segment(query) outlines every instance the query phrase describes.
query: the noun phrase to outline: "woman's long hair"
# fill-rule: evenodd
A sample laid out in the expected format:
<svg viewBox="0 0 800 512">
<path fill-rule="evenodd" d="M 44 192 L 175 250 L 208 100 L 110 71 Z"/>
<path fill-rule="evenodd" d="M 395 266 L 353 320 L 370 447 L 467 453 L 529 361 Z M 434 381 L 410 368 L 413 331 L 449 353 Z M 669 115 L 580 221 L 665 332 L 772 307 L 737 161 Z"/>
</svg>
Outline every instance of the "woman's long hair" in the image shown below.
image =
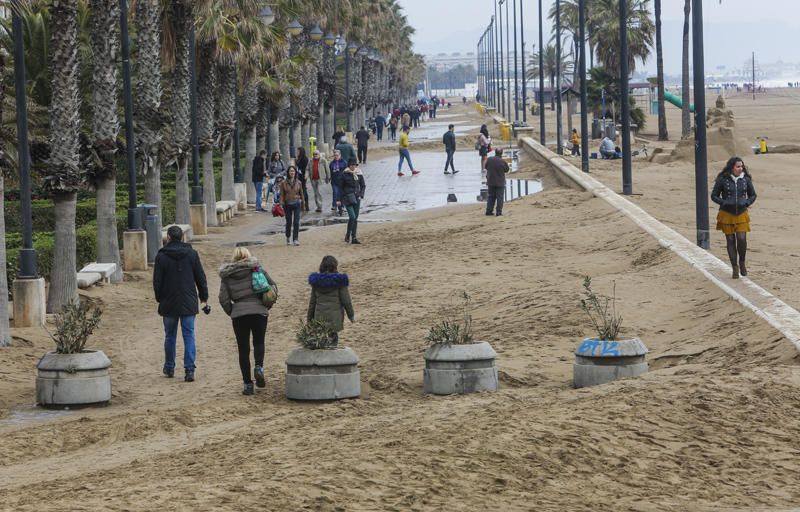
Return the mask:
<svg viewBox="0 0 800 512">
<path fill-rule="evenodd" d="M 322 260 L 320 264 L 319 271 L 321 273 L 334 273 L 338 272 L 338 262 L 335 257 L 330 255 L 326 255 Z"/>
<path fill-rule="evenodd" d="M 740 157 L 734 156 L 729 159 L 726 163 L 724 167 L 717 176 L 717 178 L 732 175 L 734 166 L 739 162 L 742 162 L 743 169 L 743 173 L 752 180 L 752 177 L 748 171 L 746 166 L 743 161 Z"/>
<path fill-rule="evenodd" d="M 297 150 L 297 156 L 296 161 L 298 161 L 303 158 L 307 158 L 306 153 L 304 147 L 298 147 Z"/>
<path fill-rule="evenodd" d="M 298 174 L 297 167 L 293 165 L 289 165 L 286 171 L 286 180 L 289 181 L 293 178 L 290 177 L 290 173 L 293 169 L 294 171 L 294 175 L 293 179 L 296 180 L 298 179 Z"/>
<path fill-rule="evenodd" d="M 487 126 L 488 125 L 483 124 L 480 128 L 480 133 L 484 135 L 484 136 L 488 138 L 489 136 L 489 132 Z"/>
<path fill-rule="evenodd" d="M 276 161 L 276 156 L 278 156 L 280 155 L 279 151 L 274 151 L 271 156 L 270 159 L 270 161 Z"/>
</svg>

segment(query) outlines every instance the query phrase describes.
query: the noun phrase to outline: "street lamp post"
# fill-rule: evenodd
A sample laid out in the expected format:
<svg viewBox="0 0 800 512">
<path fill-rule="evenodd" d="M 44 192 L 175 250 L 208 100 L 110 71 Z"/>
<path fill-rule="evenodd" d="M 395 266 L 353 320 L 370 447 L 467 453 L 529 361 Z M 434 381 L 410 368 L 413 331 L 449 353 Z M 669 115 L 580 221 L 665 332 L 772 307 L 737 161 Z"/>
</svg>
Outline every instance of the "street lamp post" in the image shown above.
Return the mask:
<svg viewBox="0 0 800 512">
<path fill-rule="evenodd" d="M 628 19 L 627 0 L 619 0 L 620 51 L 620 86 L 622 126 L 622 170 L 623 194 L 628 195 L 632 194 L 632 173 L 630 129 L 629 77 L 628 76 L 629 71 L 628 60 L 629 53 L 627 31 Z"/>
<path fill-rule="evenodd" d="M 196 66 L 195 29 L 195 24 L 193 19 L 190 23 L 189 44 L 190 91 L 190 114 L 191 136 L 192 164 L 192 174 L 191 203 L 198 205 L 205 204 L 203 198 L 203 188 L 200 183 L 199 168 L 199 153 L 197 109 L 198 109 L 197 89 Z"/>
<path fill-rule="evenodd" d="M 586 68 L 585 45 L 585 16 L 586 0 L 579 0 L 579 26 L 580 54 L 579 61 L 580 85 L 581 125 L 581 163 L 582 171 L 589 172 L 588 135 L 588 117 Z"/>
<path fill-rule="evenodd" d="M 513 29 L 514 37 L 513 35 L 514 43 L 514 78 L 515 82 L 514 87 L 514 118 L 515 122 L 519 122 L 519 106 L 518 73 L 518 64 L 517 41 L 517 0 L 513 0 Z"/>
<path fill-rule="evenodd" d="M 540 143 L 543 147 L 546 143 L 545 128 L 544 99 L 544 67 L 543 56 L 544 52 L 543 47 L 543 19 L 542 0 L 539 0 L 538 4 L 539 24 L 539 49 L 538 56 L 539 78 L 539 110 L 540 132 Z"/>
<path fill-rule="evenodd" d="M 506 25 L 505 35 L 506 39 L 506 53 L 507 59 L 510 58 L 511 53 L 510 46 L 509 11 L 509 4 L 511 0 L 504 0 L 505 5 L 506 9 L 505 17 Z M 507 93 L 507 119 L 510 120 L 511 116 L 511 89 L 507 79 L 506 81 Z M 507 74 L 509 79 L 511 73 L 510 66 L 507 61 Z"/>
<path fill-rule="evenodd" d="M 135 155 L 135 144 L 133 124 L 130 55 L 128 29 L 128 13 L 127 0 L 119 0 L 120 12 L 121 44 L 123 79 L 123 88 L 125 119 L 126 153 L 128 176 L 128 219 L 127 230 L 138 231 L 142 229 L 141 218 L 137 206 Z"/>
<path fill-rule="evenodd" d="M 556 131 L 557 151 L 558 155 L 563 154 L 562 113 L 561 78 L 561 30 L 560 7 L 560 0 L 556 0 L 556 32 L 555 36 L 556 42 L 556 52 L 555 57 L 556 63 L 556 91 L 552 91 L 556 94 Z M 621 0 L 623 3 L 627 0 Z"/>
<path fill-rule="evenodd" d="M 352 132 L 352 113 L 351 108 L 350 85 L 350 58 L 358 51 L 359 45 L 352 41 L 347 46 L 345 57 L 345 82 L 346 122 L 346 132 Z"/>
<path fill-rule="evenodd" d="M 290 158 L 295 158 L 295 154 L 296 150 L 295 145 L 295 131 L 294 108 L 294 104 L 291 93 L 289 97 L 290 101 L 290 113 L 289 117 L 290 121 L 289 128 L 289 154 Z M 302 33 L 303 27 L 296 18 L 287 25 L 286 34 L 290 41 L 293 37 Z M 292 46 L 290 42 L 289 50 L 291 55 Z"/>
<path fill-rule="evenodd" d="M 505 78 L 506 74 L 504 58 L 503 41 L 503 22 L 502 5 L 504 0 L 499 0 L 500 9 L 499 10 L 499 38 L 500 60 L 500 111 L 502 117 L 506 117 L 505 102 L 506 87 L 505 82 Z"/>
<path fill-rule="evenodd" d="M 522 66 L 521 70 L 522 80 L 522 102 L 523 124 L 527 126 L 527 83 L 525 57 L 524 23 L 524 11 L 523 7 L 525 2 L 522 0 L 520 2 L 520 32 L 521 46 L 522 60 L 521 62 Z"/>
<path fill-rule="evenodd" d="M 692 0 L 693 69 L 694 76 L 695 106 L 695 171 L 696 193 L 696 217 L 697 245 L 704 249 L 709 249 L 709 231 L 707 157 L 705 91 L 704 67 L 703 26 L 702 1 L 698 0 Z"/>
</svg>

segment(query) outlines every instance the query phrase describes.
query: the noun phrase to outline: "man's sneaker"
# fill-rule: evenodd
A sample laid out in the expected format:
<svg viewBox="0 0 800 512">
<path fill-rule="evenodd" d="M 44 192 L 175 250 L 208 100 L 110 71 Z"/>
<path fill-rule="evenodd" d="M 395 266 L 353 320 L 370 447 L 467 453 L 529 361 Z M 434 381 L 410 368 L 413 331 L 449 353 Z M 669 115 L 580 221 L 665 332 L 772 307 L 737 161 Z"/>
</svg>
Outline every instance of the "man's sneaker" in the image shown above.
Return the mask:
<svg viewBox="0 0 800 512">
<path fill-rule="evenodd" d="M 351 244 L 361 244 L 361 243 L 357 238 L 353 238 L 351 242 Z"/>
<path fill-rule="evenodd" d="M 454 175 L 458 173 L 459 172 L 461 171 L 458 170 L 453 170 L 452 173 Z"/>
<path fill-rule="evenodd" d="M 288 236 L 286 239 L 286 243 L 287 245 L 291 245 L 291 240 Z"/>
<path fill-rule="evenodd" d="M 445 170 L 444 173 L 446 175 L 452 174 L 450 172 L 450 171 Z"/>
<path fill-rule="evenodd" d="M 244 395 L 254 395 L 254 390 L 253 383 L 245 383 L 244 386 L 242 393 Z"/>
<path fill-rule="evenodd" d="M 293 245 L 297 246 L 301 245 L 300 244 L 299 240 L 294 240 L 293 243 Z"/>
<path fill-rule="evenodd" d="M 402 177 L 404 176 L 404 173 L 400 171 L 398 171 L 397 176 Z"/>
<path fill-rule="evenodd" d="M 350 235 L 348 234 L 347 233 L 344 240 L 346 243 L 350 243 Z"/>
<path fill-rule="evenodd" d="M 414 170 L 412 170 L 412 176 L 414 176 L 420 174 L 420 171 Z"/>
<path fill-rule="evenodd" d="M 173 378 L 174 376 L 174 368 L 165 368 L 167 367 L 163 368 L 163 374 L 168 378 Z"/>
<path fill-rule="evenodd" d="M 321 208 L 318 208 L 314 211 L 318 213 L 322 212 L 322 209 Z"/>
<path fill-rule="evenodd" d="M 256 384 L 260 388 L 265 388 L 265 378 L 264 374 L 263 367 L 257 365 L 254 369 L 254 376 Z"/>
<path fill-rule="evenodd" d="M 195 370 L 193 369 L 186 369 L 185 376 L 184 380 L 186 381 L 184 382 L 194 382 L 195 378 Z"/>
</svg>

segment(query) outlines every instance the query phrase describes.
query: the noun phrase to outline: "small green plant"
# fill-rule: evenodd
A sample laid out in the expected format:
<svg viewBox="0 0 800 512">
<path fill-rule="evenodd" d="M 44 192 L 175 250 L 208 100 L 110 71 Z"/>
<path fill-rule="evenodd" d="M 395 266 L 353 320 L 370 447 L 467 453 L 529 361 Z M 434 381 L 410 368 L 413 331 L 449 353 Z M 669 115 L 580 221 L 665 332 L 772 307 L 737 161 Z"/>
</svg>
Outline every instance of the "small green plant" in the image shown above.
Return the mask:
<svg viewBox="0 0 800 512">
<path fill-rule="evenodd" d="M 301 347 L 312 350 L 337 348 L 338 342 L 338 338 L 337 334 L 332 328 L 329 323 L 313 319 L 308 322 L 301 321 L 296 336 L 296 341 Z"/>
<path fill-rule="evenodd" d="M 452 318 L 446 317 L 431 327 L 426 339 L 430 345 L 441 344 L 447 345 L 456 344 L 469 344 L 473 342 L 471 306 L 471 297 L 465 289 L 459 294 L 462 302 L 460 308 L 463 319 L 462 324 Z"/>
<path fill-rule="evenodd" d="M 60 354 L 71 354 L 83 352 L 86 342 L 100 322 L 102 312 L 100 308 L 89 303 L 73 303 L 64 305 L 60 312 L 55 315 L 55 322 L 56 330 L 55 335 L 47 331 L 56 344 L 56 352 Z"/>
<path fill-rule="evenodd" d="M 594 327 L 598 334 L 598 339 L 607 341 L 616 340 L 623 320 L 622 316 L 616 314 L 615 304 L 616 298 L 615 292 L 616 286 L 615 280 L 613 283 L 612 297 L 598 295 L 591 289 L 591 277 L 585 276 L 583 284 L 583 293 L 585 297 L 581 299 L 580 303 L 581 307 L 590 318 Z"/>
</svg>

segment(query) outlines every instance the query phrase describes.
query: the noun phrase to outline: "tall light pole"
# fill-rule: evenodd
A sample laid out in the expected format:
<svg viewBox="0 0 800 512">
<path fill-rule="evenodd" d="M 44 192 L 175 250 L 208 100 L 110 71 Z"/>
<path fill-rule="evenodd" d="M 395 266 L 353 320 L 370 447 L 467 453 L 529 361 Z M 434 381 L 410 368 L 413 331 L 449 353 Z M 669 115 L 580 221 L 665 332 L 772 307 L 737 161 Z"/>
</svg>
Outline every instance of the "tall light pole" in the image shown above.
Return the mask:
<svg viewBox="0 0 800 512">
<path fill-rule="evenodd" d="M 523 124 L 527 126 L 527 83 L 525 57 L 524 23 L 523 7 L 525 2 L 522 0 L 520 2 L 520 37 L 521 41 L 522 65 L 521 71 L 522 79 L 522 102 Z"/>
<path fill-rule="evenodd" d="M 345 57 L 345 73 L 346 77 L 345 81 L 346 91 L 345 89 L 346 117 L 346 131 L 351 133 L 352 129 L 351 96 L 350 98 L 350 57 L 359 50 L 359 45 L 352 41 L 347 45 Z"/>
<path fill-rule="evenodd" d="M 127 230 L 138 231 L 142 229 L 141 220 L 137 206 L 135 155 L 135 143 L 133 125 L 133 119 L 130 59 L 130 53 L 128 29 L 128 11 L 127 0 L 119 0 L 120 14 L 121 44 L 123 79 L 123 89 L 125 120 L 126 156 L 128 175 L 128 219 Z"/>
<path fill-rule="evenodd" d="M 709 232 L 707 158 L 705 90 L 704 68 L 703 25 L 702 0 L 692 0 L 693 69 L 694 76 L 695 106 L 695 171 L 696 193 L 696 217 L 697 245 L 705 249 L 709 249 Z"/>
<path fill-rule="evenodd" d="M 561 31 L 560 8 L 560 0 L 556 0 L 556 32 L 555 36 L 556 42 L 556 53 L 555 57 L 556 63 L 556 91 L 553 91 L 556 96 L 556 127 L 557 151 L 558 155 L 563 154 L 562 111 L 561 82 Z M 621 0 L 622 3 L 627 0 Z"/>
<path fill-rule="evenodd" d="M 204 204 L 203 193 L 203 188 L 200 182 L 199 167 L 198 116 L 197 111 L 198 105 L 196 66 L 195 23 L 193 18 L 190 23 L 189 44 L 190 91 L 190 115 L 192 158 L 192 173 L 191 204 L 199 205 Z"/>
<path fill-rule="evenodd" d="M 505 33 L 506 39 L 506 59 L 510 58 L 511 53 L 510 46 L 509 14 L 509 4 L 511 0 L 504 0 L 506 11 L 505 15 L 506 27 Z M 508 90 L 507 99 L 508 103 L 507 110 L 507 119 L 510 120 L 511 116 L 511 91 L 510 84 L 508 84 L 508 80 L 506 80 L 506 86 Z M 511 71 L 510 66 L 507 61 L 508 78 L 510 78 Z"/>
<path fill-rule="evenodd" d="M 539 49 L 538 56 L 539 78 L 539 110 L 540 132 L 540 143 L 543 147 L 546 143 L 545 125 L 544 102 L 544 62 L 543 57 L 544 53 L 543 42 L 543 17 L 542 0 L 538 0 L 539 27 Z"/>
<path fill-rule="evenodd" d="M 579 35 L 580 45 L 579 50 L 580 54 L 579 61 L 580 85 L 581 125 L 581 166 L 583 172 L 589 172 L 588 135 L 588 111 L 587 90 L 586 71 L 585 40 L 585 18 L 586 0 L 579 0 Z"/>
<path fill-rule="evenodd" d="M 619 0 L 620 53 L 620 84 L 622 127 L 622 170 L 623 194 L 628 195 L 632 194 L 632 172 L 630 130 L 629 80 L 628 78 L 629 70 L 628 61 L 629 55 L 627 31 L 628 25 L 628 19 L 627 0 Z"/>
<path fill-rule="evenodd" d="M 495 47 L 494 45 L 495 35 L 495 17 L 491 15 L 490 26 L 490 30 L 488 46 L 489 55 L 490 77 L 489 87 L 491 99 L 491 105 L 496 108 L 497 104 L 496 85 L 496 56 L 494 51 Z"/>
<path fill-rule="evenodd" d="M 506 117 L 505 101 L 506 87 L 505 76 L 506 78 L 503 44 L 503 20 L 502 5 L 504 0 L 499 0 L 500 9 L 499 10 L 499 38 L 500 60 L 500 89 L 501 94 L 500 99 L 500 109 L 502 117 Z"/>
<path fill-rule="evenodd" d="M 324 44 L 330 48 L 332 48 L 333 57 L 333 92 L 332 97 L 333 113 L 332 117 L 334 129 L 335 132 L 335 121 L 336 99 L 336 56 L 338 52 L 336 45 L 339 38 L 329 31 L 323 39 Z M 324 140 L 321 139 L 316 142 L 320 148 L 324 141 Z M 323 128 L 322 132 L 324 135 L 325 129 L 325 125 Z M 324 119 L 321 121 L 324 125 Z"/>
<path fill-rule="evenodd" d="M 294 103 L 290 93 L 290 110 L 289 141 L 289 148 L 290 158 L 295 158 L 295 154 L 296 150 L 294 142 L 295 142 L 295 131 L 294 108 Z M 286 34 L 290 42 L 289 50 L 291 55 L 292 48 L 291 39 L 296 36 L 302 33 L 303 27 L 296 18 L 287 25 Z"/>
<path fill-rule="evenodd" d="M 514 61 L 514 78 L 515 82 L 514 87 L 514 120 L 517 124 L 519 120 L 519 111 L 518 68 L 517 38 L 517 0 L 513 0 L 513 17 Z"/>
</svg>

